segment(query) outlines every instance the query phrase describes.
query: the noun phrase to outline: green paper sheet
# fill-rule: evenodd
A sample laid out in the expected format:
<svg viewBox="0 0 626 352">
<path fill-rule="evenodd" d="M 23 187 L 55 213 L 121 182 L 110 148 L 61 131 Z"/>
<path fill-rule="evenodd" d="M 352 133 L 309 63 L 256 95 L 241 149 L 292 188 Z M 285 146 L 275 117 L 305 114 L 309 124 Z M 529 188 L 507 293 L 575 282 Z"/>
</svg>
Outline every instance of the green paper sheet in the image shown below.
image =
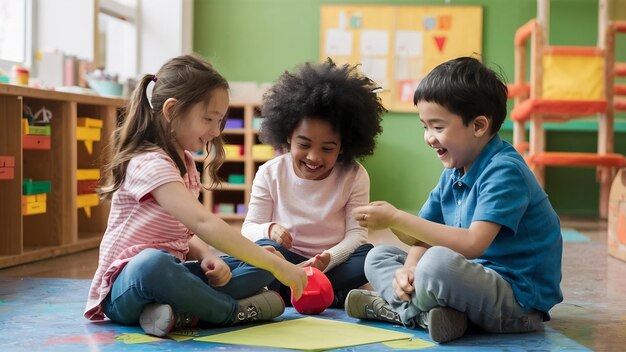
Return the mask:
<svg viewBox="0 0 626 352">
<path fill-rule="evenodd" d="M 309 317 L 261 325 L 230 332 L 196 338 L 197 341 L 255 346 L 259 346 L 305 350 L 322 350 L 404 339 L 411 339 L 412 334 L 372 327 L 351 323 Z"/>
</svg>

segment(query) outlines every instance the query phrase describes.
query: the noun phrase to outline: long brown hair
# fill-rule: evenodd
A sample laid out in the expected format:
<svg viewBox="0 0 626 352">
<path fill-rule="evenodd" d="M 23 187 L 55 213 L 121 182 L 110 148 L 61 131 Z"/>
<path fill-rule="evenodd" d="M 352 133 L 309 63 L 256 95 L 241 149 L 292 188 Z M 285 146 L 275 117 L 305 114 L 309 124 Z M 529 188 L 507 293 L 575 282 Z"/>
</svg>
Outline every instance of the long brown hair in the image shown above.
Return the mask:
<svg viewBox="0 0 626 352">
<path fill-rule="evenodd" d="M 174 137 L 171 126 L 174 120 L 181 117 L 195 104 L 208 100 L 216 89 L 229 89 L 228 82 L 207 61 L 195 55 L 184 55 L 172 59 L 165 63 L 155 75 L 147 74 L 140 79 L 125 109 L 122 123 L 112 134 L 110 147 L 112 151 L 111 161 L 105 167 L 98 192 L 102 198 L 110 198 L 115 191 L 120 188 L 124 181 L 128 163 L 134 156 L 147 151 L 164 150 L 176 164 L 182 176 L 187 172 L 184 162 L 177 153 L 173 141 Z M 206 144 L 207 157 L 212 156 L 207 168 L 212 186 L 219 182 L 218 171 L 225 159 L 224 142 L 221 135 Z M 169 112 L 170 120 L 163 117 L 163 108 L 165 101 L 172 97 L 178 101 Z M 147 97 L 147 89 L 150 82 L 154 82 L 151 98 Z M 220 130 L 224 128 L 226 118 L 224 118 Z"/>
</svg>

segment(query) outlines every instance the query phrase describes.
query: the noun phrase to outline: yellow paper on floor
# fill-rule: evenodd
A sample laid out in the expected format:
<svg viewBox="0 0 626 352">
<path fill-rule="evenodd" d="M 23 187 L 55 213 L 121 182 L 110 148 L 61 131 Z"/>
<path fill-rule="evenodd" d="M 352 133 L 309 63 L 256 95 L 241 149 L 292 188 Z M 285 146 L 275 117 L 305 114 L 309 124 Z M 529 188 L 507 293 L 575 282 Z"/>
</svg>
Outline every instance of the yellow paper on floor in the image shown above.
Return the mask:
<svg viewBox="0 0 626 352">
<path fill-rule="evenodd" d="M 432 347 L 436 345 L 431 342 L 417 338 L 413 338 L 409 340 L 403 340 L 389 341 L 382 343 L 385 345 L 394 349 L 399 350 L 410 350 L 414 351 L 417 350 Z"/>
<path fill-rule="evenodd" d="M 304 318 L 261 325 L 230 332 L 197 338 L 193 340 L 199 341 L 230 344 L 284 348 L 306 350 L 325 350 L 359 345 L 412 338 L 412 334 L 372 327 L 351 323 L 308 317 Z"/>
</svg>

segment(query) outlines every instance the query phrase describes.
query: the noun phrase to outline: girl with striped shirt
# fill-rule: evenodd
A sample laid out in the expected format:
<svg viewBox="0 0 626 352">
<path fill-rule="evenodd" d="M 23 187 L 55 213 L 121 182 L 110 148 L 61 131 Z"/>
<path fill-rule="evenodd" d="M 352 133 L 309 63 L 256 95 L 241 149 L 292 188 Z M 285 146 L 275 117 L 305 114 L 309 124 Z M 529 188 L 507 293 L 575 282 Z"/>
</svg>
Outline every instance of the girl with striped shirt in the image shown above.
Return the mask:
<svg viewBox="0 0 626 352">
<path fill-rule="evenodd" d="M 244 237 L 219 218 L 207 211 L 198 200 L 200 186 L 199 175 L 190 151 L 205 149 L 213 155 L 207 167 L 213 181 L 218 180 L 217 171 L 224 161 L 223 141 L 220 136 L 229 104 L 228 83 L 210 64 L 196 56 L 186 55 L 171 59 L 154 75 L 143 75 L 131 98 L 121 126 L 114 131 L 112 138 L 112 159 L 105 171 L 99 192 L 105 198 L 111 198 L 111 209 L 106 230 L 100 248 L 99 265 L 92 282 L 84 315 L 89 320 L 102 320 L 106 317 L 117 323 L 125 325 L 140 325 L 147 334 L 165 337 L 172 329 L 192 326 L 199 322 L 224 326 L 275 318 L 284 312 L 284 302 L 276 292 L 245 285 L 246 276 L 252 268 L 241 261 L 265 270 L 264 287 L 276 278 L 300 296 L 307 280 L 304 269 L 286 261 L 272 248 L 261 248 Z M 218 257 L 211 252 L 208 244 L 235 257 Z"/>
</svg>

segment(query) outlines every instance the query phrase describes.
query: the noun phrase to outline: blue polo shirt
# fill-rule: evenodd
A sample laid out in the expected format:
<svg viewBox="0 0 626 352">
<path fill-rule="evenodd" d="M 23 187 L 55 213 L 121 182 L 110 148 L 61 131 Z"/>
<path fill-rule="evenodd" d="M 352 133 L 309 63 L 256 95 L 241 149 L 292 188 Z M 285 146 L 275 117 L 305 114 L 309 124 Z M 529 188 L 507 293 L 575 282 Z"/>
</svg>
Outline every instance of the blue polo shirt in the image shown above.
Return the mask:
<svg viewBox="0 0 626 352">
<path fill-rule="evenodd" d="M 547 313 L 552 307 L 563 299 L 560 288 L 562 251 L 562 239 L 559 218 L 549 202 L 547 194 L 542 190 L 535 177 L 519 153 L 507 142 L 495 135 L 485 147 L 468 172 L 461 176 L 459 169 L 445 169 L 437 185 L 420 211 L 419 216 L 434 222 L 467 229 L 473 221 L 486 221 L 500 224 L 502 227 L 492 243 L 482 255 L 474 261 L 494 270 L 510 283 L 519 304 L 526 309 L 533 308 Z"/>
</svg>

